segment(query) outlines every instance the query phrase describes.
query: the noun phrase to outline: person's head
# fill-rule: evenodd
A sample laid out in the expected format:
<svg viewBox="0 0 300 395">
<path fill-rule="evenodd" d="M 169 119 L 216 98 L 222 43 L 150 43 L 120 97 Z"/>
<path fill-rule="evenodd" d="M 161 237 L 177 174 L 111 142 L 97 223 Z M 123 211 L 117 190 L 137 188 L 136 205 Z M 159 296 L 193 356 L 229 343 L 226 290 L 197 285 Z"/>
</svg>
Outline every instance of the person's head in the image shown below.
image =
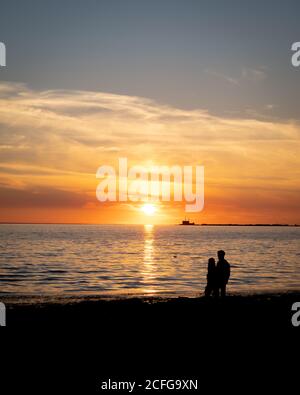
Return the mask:
<svg viewBox="0 0 300 395">
<path fill-rule="evenodd" d="M 210 269 L 215 267 L 215 259 L 213 258 L 209 258 L 208 263 L 208 268 Z"/>
<path fill-rule="evenodd" d="M 223 260 L 225 256 L 225 251 L 221 250 L 218 251 L 218 256 L 219 260 Z"/>
</svg>

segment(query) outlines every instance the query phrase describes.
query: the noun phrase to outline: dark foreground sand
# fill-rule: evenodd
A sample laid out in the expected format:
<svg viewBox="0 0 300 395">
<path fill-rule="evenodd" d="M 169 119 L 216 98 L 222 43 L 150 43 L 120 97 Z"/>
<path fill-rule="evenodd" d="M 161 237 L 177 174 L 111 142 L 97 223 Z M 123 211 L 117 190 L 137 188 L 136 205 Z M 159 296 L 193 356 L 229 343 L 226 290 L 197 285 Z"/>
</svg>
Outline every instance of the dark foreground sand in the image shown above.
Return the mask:
<svg viewBox="0 0 300 395">
<path fill-rule="evenodd" d="M 285 328 L 293 328 L 291 320 L 293 314 L 292 305 L 296 302 L 300 302 L 300 292 L 287 292 L 285 293 L 270 293 L 250 295 L 231 295 L 222 300 L 202 297 L 195 298 L 179 297 L 153 297 L 101 298 L 97 297 L 61 298 L 32 298 L 28 299 L 0 298 L 6 303 L 7 313 L 7 326 L 63 326 L 100 328 L 107 329 L 120 326 L 128 328 L 147 323 L 153 327 L 171 329 L 181 326 L 195 330 L 214 327 L 231 327 L 244 329 L 251 328 L 255 329 L 268 328 L 276 329 Z"/>
<path fill-rule="evenodd" d="M 226 390 L 233 394 L 240 394 L 247 389 L 251 393 L 262 392 L 271 393 L 283 383 L 285 392 L 290 392 L 287 385 L 295 382 L 298 366 L 295 362 L 300 327 L 293 327 L 291 321 L 293 303 L 300 301 L 300 292 L 247 295 L 231 295 L 224 300 L 218 299 L 171 297 L 131 297 L 115 299 L 94 297 L 64 298 L 39 298 L 16 300 L 9 298 L 5 299 L 7 307 L 7 326 L 17 329 L 5 331 L 11 337 L 3 340 L 3 344 L 8 344 L 11 363 L 3 356 L 5 370 L 1 377 L 7 377 L 10 393 L 24 393 L 25 388 L 30 394 L 34 388 L 39 395 L 45 388 L 52 393 L 98 393 L 101 380 L 130 380 L 142 384 L 148 379 L 198 379 L 199 384 L 198 393 L 222 393 Z M 289 374 L 283 376 L 284 368 Z M 135 393 L 150 393 L 142 390 Z M 12 351 L 12 345 L 18 352 Z"/>
</svg>

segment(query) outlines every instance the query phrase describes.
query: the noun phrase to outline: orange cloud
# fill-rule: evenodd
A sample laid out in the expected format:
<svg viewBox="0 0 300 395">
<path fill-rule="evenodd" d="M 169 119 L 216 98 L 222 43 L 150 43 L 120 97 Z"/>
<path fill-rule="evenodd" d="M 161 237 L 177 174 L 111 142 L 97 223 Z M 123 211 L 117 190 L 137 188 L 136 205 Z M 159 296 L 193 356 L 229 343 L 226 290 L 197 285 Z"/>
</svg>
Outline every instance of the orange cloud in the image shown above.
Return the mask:
<svg viewBox="0 0 300 395">
<path fill-rule="evenodd" d="M 201 222 L 251 222 L 255 218 L 259 222 L 300 222 L 299 185 L 300 156 L 300 125 L 294 121 L 229 118 L 213 116 L 204 110 L 184 110 L 156 103 L 147 99 L 99 92 L 77 91 L 34 91 L 23 84 L 0 83 L 0 166 L 1 220 L 27 221 L 32 218 L 39 222 L 49 222 L 49 212 L 51 212 L 51 222 L 138 222 L 143 220 L 139 211 L 116 204 L 109 205 L 104 209 L 95 197 L 97 182 L 95 175 L 97 168 L 104 164 L 117 166 L 118 157 L 127 157 L 130 165 L 205 165 L 205 210 L 194 218 Z M 183 208 L 171 203 L 161 208 L 158 220 L 165 223 L 177 222 L 184 214 Z"/>
</svg>

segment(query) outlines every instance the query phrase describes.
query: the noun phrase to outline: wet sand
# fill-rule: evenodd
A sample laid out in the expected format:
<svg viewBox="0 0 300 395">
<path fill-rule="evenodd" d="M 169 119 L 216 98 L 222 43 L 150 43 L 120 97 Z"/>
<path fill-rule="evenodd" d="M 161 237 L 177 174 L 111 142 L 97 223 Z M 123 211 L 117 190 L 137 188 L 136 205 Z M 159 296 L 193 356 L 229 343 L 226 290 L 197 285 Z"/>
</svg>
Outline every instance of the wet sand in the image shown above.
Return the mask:
<svg viewBox="0 0 300 395">
<path fill-rule="evenodd" d="M 231 327 L 243 329 L 255 329 L 270 328 L 275 329 L 292 328 L 291 319 L 293 313 L 291 309 L 294 302 L 300 302 L 300 292 L 282 292 L 280 293 L 268 293 L 248 295 L 229 295 L 225 299 L 217 298 L 194 297 L 144 296 L 111 297 L 84 296 L 75 298 L 71 297 L 36 297 L 26 298 L 2 297 L 1 301 L 6 302 L 7 316 L 7 326 L 65 326 L 93 328 L 99 327 L 108 329 L 115 326 L 132 327 L 145 323 L 161 328 L 170 329 L 180 326 L 194 330 L 218 327 Z"/>
</svg>

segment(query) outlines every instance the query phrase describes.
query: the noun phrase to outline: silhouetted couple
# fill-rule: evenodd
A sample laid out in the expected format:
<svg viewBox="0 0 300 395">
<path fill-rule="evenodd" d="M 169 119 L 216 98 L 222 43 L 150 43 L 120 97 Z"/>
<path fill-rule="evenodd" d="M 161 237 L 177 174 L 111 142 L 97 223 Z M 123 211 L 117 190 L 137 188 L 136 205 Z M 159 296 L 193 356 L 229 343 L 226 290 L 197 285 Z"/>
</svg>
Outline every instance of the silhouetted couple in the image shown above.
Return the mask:
<svg viewBox="0 0 300 395">
<path fill-rule="evenodd" d="M 209 296 L 212 295 L 217 297 L 221 294 L 222 298 L 226 296 L 226 288 L 230 275 L 230 265 L 225 258 L 225 252 L 221 249 L 218 253 L 218 259 L 217 266 L 214 258 L 209 258 L 208 262 L 207 285 L 205 289 L 205 296 Z"/>
</svg>

